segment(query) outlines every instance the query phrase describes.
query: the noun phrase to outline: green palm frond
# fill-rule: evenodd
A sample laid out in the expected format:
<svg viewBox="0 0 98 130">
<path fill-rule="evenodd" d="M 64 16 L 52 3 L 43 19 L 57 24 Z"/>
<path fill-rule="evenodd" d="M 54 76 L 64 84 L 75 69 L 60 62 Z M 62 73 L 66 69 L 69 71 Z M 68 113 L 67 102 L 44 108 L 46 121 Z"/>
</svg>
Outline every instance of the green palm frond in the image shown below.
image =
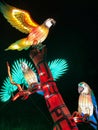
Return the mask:
<svg viewBox="0 0 98 130">
<path fill-rule="evenodd" d="M 22 84 L 28 88 L 28 84 L 25 79 L 24 76 L 24 75 L 21 68 L 21 63 L 24 62 L 36 73 L 36 71 L 34 67 L 33 68 L 33 64 L 25 59 L 21 59 L 14 61 L 14 62 L 11 67 L 11 73 L 13 81 L 18 84 Z M 59 79 L 68 69 L 68 65 L 66 60 L 62 59 L 57 59 L 55 60 L 50 62 L 49 60 L 48 65 L 50 69 L 50 70 L 55 81 Z M 0 97 L 1 101 L 4 102 L 5 102 L 11 98 L 13 92 L 17 90 L 17 86 L 14 85 L 10 83 L 10 80 L 8 76 L 4 81 L 3 84 L 3 86 L 1 86 Z M 36 93 L 43 95 L 43 92 L 39 91 L 39 92 Z"/>
<path fill-rule="evenodd" d="M 66 74 L 66 72 L 68 69 L 68 64 L 66 60 L 64 59 L 55 59 L 54 61 L 48 62 L 48 67 L 49 65 L 50 70 L 55 81 L 59 79 L 65 72 Z"/>
<path fill-rule="evenodd" d="M 0 94 L 0 98 L 2 102 L 4 102 L 8 101 L 11 97 L 13 92 L 17 90 L 17 86 L 11 84 L 10 81 L 9 77 L 7 77 L 4 81 L 2 86 L 1 87 Z"/>
<path fill-rule="evenodd" d="M 28 86 L 28 85 L 24 77 L 23 73 L 21 69 L 20 63 L 23 62 L 27 63 L 28 66 L 34 71 L 35 71 L 33 66 L 31 62 L 29 62 L 25 59 L 21 59 L 14 61 L 14 62 L 11 67 L 11 73 L 13 81 L 18 84 L 22 84 L 26 86 L 27 88 Z M 3 103 L 4 102 L 8 101 L 11 97 L 13 92 L 15 92 L 17 90 L 17 86 L 16 86 L 12 84 L 11 83 L 9 77 L 7 77 L 4 81 L 2 87 L 1 85 L 0 95 L 0 99 Z"/>
</svg>

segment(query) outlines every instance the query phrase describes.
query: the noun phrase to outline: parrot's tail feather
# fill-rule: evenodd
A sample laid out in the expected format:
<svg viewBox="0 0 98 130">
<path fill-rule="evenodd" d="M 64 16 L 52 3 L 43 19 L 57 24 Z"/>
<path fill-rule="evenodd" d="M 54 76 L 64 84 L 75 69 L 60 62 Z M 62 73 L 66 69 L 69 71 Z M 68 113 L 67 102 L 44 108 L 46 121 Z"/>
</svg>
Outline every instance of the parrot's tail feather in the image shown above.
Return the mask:
<svg viewBox="0 0 98 130">
<path fill-rule="evenodd" d="M 26 47 L 28 48 L 24 48 L 24 50 L 27 50 L 31 47 Z"/>
<path fill-rule="evenodd" d="M 0 12 L 2 12 L 2 10 L 4 6 L 4 5 L 1 1 L 0 4 Z"/>
<path fill-rule="evenodd" d="M 25 38 L 23 38 L 19 40 L 14 43 L 13 43 L 6 49 L 4 50 L 6 51 L 11 50 L 15 50 L 22 51 L 24 48 L 26 50 L 31 46 L 27 45 L 26 40 L 28 39 Z"/>
<path fill-rule="evenodd" d="M 89 121 L 91 126 L 96 130 L 97 130 L 97 121 L 95 117 L 93 116 L 95 115 L 93 115 L 89 117 Z"/>
<path fill-rule="evenodd" d="M 5 51 L 12 50 L 19 50 L 21 48 L 16 44 L 12 44 L 7 48 L 6 47 Z"/>
<path fill-rule="evenodd" d="M 17 48 L 19 49 L 11 48 L 11 46 L 7 48 L 3 51 L 14 50 L 22 51 L 24 49 L 22 48 Z"/>
<path fill-rule="evenodd" d="M 10 49 L 7 48 L 3 51 L 8 51 Z"/>
<path fill-rule="evenodd" d="M 6 12 L 10 9 L 8 8 L 11 8 L 11 6 L 7 4 L 7 3 L 3 1 L 4 2 L 0 2 L 0 11 L 4 16 L 5 18 L 6 16 L 5 17 Z"/>
</svg>

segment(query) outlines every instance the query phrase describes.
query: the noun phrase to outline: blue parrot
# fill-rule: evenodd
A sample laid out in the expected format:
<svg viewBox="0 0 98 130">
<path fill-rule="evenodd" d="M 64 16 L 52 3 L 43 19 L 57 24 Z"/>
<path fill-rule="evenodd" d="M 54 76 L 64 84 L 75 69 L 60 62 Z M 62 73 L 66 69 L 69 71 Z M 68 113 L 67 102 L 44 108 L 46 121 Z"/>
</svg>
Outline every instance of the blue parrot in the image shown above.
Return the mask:
<svg viewBox="0 0 98 130">
<path fill-rule="evenodd" d="M 89 85 L 85 82 L 80 82 L 78 85 L 78 92 L 80 95 L 79 94 L 78 107 L 78 112 L 83 116 L 88 115 L 87 119 L 91 126 L 96 130 L 98 130 L 98 109 L 96 99 L 92 90 Z"/>
</svg>

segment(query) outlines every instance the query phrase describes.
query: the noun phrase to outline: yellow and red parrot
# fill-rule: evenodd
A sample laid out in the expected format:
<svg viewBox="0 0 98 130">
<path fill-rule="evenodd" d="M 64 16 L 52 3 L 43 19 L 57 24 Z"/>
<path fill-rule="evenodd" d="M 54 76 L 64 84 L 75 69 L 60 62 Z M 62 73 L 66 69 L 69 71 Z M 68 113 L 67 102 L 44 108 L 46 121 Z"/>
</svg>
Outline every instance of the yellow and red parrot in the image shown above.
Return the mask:
<svg viewBox="0 0 98 130">
<path fill-rule="evenodd" d="M 10 24 L 17 29 L 23 33 L 28 34 L 28 36 L 19 40 L 14 43 L 12 43 L 6 50 L 5 48 L 6 52 L 8 50 L 16 50 L 20 51 L 24 49 L 26 50 L 31 46 L 36 46 L 43 42 L 47 37 L 49 32 L 50 27 L 53 25 L 55 25 L 56 21 L 52 18 L 49 18 L 44 21 L 41 25 L 37 24 L 30 16 L 30 15 L 27 11 L 20 9 L 17 8 L 10 5 L 6 3 L 1 3 L 0 1 L 0 11 Z"/>
</svg>

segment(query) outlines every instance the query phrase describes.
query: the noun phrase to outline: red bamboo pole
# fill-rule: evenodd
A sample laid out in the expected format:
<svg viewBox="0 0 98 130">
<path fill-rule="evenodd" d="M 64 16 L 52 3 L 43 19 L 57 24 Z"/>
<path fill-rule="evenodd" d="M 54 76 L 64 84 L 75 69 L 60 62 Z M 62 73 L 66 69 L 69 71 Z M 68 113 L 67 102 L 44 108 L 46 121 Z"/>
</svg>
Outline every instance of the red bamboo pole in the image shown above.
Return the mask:
<svg viewBox="0 0 98 130">
<path fill-rule="evenodd" d="M 45 60 L 46 49 L 45 47 L 41 50 L 36 50 L 38 49 L 31 50 L 30 55 L 31 58 L 33 62 L 34 63 L 39 75 L 40 82 L 42 86 L 42 89 L 44 93 L 44 97 L 47 105 L 47 107 L 51 115 L 54 122 L 54 126 L 53 130 L 78 130 L 77 126 L 72 117 L 69 110 L 68 109 L 64 102 L 60 93 L 59 92 L 55 82 L 54 81 L 51 73 L 46 61 Z"/>
</svg>

